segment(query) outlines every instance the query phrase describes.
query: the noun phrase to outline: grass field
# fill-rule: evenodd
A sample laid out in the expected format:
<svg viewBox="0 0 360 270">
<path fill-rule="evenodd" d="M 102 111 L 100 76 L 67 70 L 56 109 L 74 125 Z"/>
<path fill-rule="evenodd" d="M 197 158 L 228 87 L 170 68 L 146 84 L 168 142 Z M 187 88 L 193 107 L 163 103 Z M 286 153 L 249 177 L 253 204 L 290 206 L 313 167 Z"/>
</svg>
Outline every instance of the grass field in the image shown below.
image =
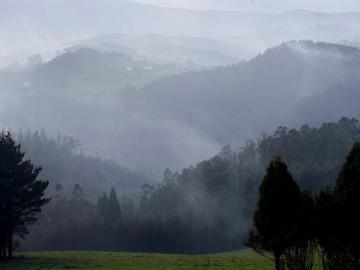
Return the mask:
<svg viewBox="0 0 360 270">
<path fill-rule="evenodd" d="M 64 270 L 68 269 L 87 270 L 136 270 L 140 269 L 155 270 L 172 270 L 178 269 L 182 270 L 199 269 L 254 270 L 262 270 L 273 269 L 273 263 L 249 250 L 212 255 L 202 256 L 174 255 L 151 254 L 131 253 L 95 252 L 49 252 L 20 254 L 11 262 L 0 263 L 0 270 Z M 321 269 L 316 266 L 315 269 Z"/>
</svg>

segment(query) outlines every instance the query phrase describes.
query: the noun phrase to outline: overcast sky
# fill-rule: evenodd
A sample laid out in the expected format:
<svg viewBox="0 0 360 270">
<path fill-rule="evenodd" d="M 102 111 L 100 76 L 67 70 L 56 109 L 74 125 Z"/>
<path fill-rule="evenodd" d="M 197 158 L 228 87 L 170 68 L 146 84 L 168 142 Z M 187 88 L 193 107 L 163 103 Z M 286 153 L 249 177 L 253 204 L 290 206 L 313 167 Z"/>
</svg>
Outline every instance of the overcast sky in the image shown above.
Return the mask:
<svg viewBox="0 0 360 270">
<path fill-rule="evenodd" d="M 163 6 L 196 9 L 213 9 L 236 10 L 256 11 L 281 12 L 296 9 L 304 9 L 321 11 L 326 12 L 360 11 L 360 0 L 138 0 L 136 1 Z"/>
</svg>

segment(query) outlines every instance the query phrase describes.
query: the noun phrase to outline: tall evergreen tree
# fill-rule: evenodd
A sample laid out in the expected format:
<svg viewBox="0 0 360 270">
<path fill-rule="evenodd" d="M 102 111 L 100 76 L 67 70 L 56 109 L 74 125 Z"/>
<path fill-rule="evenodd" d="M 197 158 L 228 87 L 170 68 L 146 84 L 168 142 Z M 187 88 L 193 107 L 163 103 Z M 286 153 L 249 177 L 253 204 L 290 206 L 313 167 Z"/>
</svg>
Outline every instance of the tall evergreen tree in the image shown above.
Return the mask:
<svg viewBox="0 0 360 270">
<path fill-rule="evenodd" d="M 44 193 L 48 185 L 47 181 L 39 180 L 39 175 L 41 171 L 41 167 L 36 167 L 28 160 L 24 160 L 24 154 L 21 150 L 20 145 L 17 145 L 12 138 L 10 133 L 1 132 L 0 137 L 0 225 L 0 242 L 1 250 L 0 254 L 1 258 L 7 257 L 12 258 L 14 236 L 23 237 L 28 233 L 27 227 L 32 224 L 37 220 L 36 216 L 41 211 L 41 207 L 50 200 L 44 197 Z"/>
<path fill-rule="evenodd" d="M 111 189 L 108 200 L 106 212 L 105 217 L 105 223 L 106 225 L 111 227 L 117 225 L 121 217 L 121 211 L 120 204 L 118 200 L 116 192 L 114 188 L 111 188 Z"/>
<path fill-rule="evenodd" d="M 108 198 L 106 193 L 104 192 L 102 196 L 98 198 L 97 207 L 98 218 L 99 218 L 101 224 L 103 225 L 104 219 L 104 218 L 106 214 L 108 203 Z"/>
<path fill-rule="evenodd" d="M 293 237 L 292 233 L 295 229 L 298 218 L 299 203 L 302 199 L 302 194 L 298 186 L 294 181 L 292 176 L 288 170 L 287 165 L 282 161 L 280 157 L 276 157 L 270 162 L 265 176 L 259 188 L 260 195 L 254 217 L 253 222 L 253 228 L 250 233 L 248 241 L 248 245 L 256 251 L 263 255 L 270 254 L 274 257 L 276 270 L 280 270 L 284 268 L 285 264 L 283 256 L 288 248 L 293 245 Z"/>
<path fill-rule="evenodd" d="M 315 217 L 316 232 L 323 268 L 325 270 L 350 270 L 353 268 L 349 263 L 351 260 L 351 256 L 349 256 L 348 248 L 344 240 L 346 228 L 344 228 L 344 224 L 342 218 L 343 208 L 338 197 L 334 194 L 334 190 L 327 190 L 321 191 L 316 200 L 316 219 Z"/>
<path fill-rule="evenodd" d="M 313 267 L 314 259 L 317 247 L 315 224 L 315 217 L 316 213 L 315 202 L 310 192 L 306 190 L 301 193 L 298 200 L 294 206 L 294 226 L 289 228 L 289 246 L 286 250 L 284 256 L 286 264 L 288 270 L 311 270 Z"/>
<path fill-rule="evenodd" d="M 341 214 L 340 218 L 342 221 L 342 231 L 344 243 L 348 248 L 351 256 L 351 261 L 352 269 L 356 270 L 360 270 L 360 220 L 358 216 L 360 212 L 360 142 L 356 142 L 346 159 L 346 161 L 341 170 L 337 179 L 337 182 L 335 190 L 335 194 L 339 200 L 341 205 Z"/>
</svg>

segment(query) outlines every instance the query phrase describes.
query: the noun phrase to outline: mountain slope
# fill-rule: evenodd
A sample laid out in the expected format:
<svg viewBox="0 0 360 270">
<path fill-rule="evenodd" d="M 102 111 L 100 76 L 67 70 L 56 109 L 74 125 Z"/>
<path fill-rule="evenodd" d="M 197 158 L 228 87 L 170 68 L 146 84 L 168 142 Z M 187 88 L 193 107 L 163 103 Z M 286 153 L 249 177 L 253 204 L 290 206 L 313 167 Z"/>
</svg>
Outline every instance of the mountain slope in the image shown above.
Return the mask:
<svg viewBox="0 0 360 270">
<path fill-rule="evenodd" d="M 358 73 L 360 68 L 360 51 L 355 48 L 330 44 L 307 42 L 289 42 L 269 50 L 248 62 L 243 62 L 236 66 L 197 73 L 181 75 L 160 80 L 144 87 L 143 93 L 139 98 L 158 105 L 151 107 L 157 110 L 167 110 L 180 121 L 188 122 L 216 138 L 223 144 L 227 142 L 236 144 L 240 138 L 245 139 L 255 132 L 260 132 L 278 125 L 295 125 L 302 122 L 297 119 L 300 117 L 297 106 L 314 96 L 323 95 L 328 95 L 328 89 L 336 87 L 342 84 L 347 89 L 348 82 L 359 83 Z M 342 113 L 346 114 L 347 111 L 339 110 L 334 113 L 335 119 Z M 317 121 L 331 120 L 323 117 Z M 346 94 L 338 91 L 338 96 Z M 177 104 L 172 103 L 175 99 Z"/>
<path fill-rule="evenodd" d="M 1 117 L 3 126 L 9 125 L 18 128 L 45 128 L 53 133 L 60 131 L 80 139 L 84 143 L 84 147 L 105 157 L 114 159 L 127 167 L 145 169 L 152 168 L 160 172 L 167 167 L 180 168 L 212 155 L 227 143 L 236 146 L 264 131 L 270 131 L 279 126 L 296 127 L 303 123 L 318 124 L 325 121 L 333 121 L 342 116 L 359 117 L 360 111 L 357 105 L 360 95 L 356 90 L 360 82 L 360 49 L 347 46 L 306 41 L 298 42 L 293 41 L 270 49 L 247 62 L 242 62 L 237 65 L 171 76 L 152 82 L 139 89 L 127 88 L 122 91 L 106 91 L 110 88 L 107 80 L 93 81 L 100 74 L 89 75 L 88 86 L 82 89 L 82 95 L 78 95 L 79 84 L 74 88 L 67 87 L 69 83 L 82 81 L 81 73 L 74 72 L 75 65 L 64 66 L 63 70 L 67 77 L 62 77 L 62 72 L 51 72 L 53 63 L 41 65 L 37 68 L 43 72 L 46 84 L 38 83 L 36 87 L 25 85 L 15 91 L 2 91 L 8 99 L 16 101 L 3 103 Z M 88 66 L 89 61 L 99 63 L 94 60 L 74 57 L 68 61 L 79 61 L 79 65 Z M 9 78 L 8 73 L 4 73 L 2 78 Z M 23 82 L 22 77 L 12 80 Z M 116 80 L 111 87 L 117 88 Z M 85 91 L 90 88 L 97 91 Z"/>
</svg>

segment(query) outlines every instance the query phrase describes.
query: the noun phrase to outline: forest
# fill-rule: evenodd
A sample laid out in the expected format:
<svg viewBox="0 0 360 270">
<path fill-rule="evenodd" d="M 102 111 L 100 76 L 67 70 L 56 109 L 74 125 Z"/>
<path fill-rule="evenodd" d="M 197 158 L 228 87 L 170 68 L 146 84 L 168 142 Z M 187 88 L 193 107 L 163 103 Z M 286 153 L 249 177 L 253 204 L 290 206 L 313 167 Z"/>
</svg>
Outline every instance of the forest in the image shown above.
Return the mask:
<svg viewBox="0 0 360 270">
<path fill-rule="evenodd" d="M 31 228 L 31 233 L 20 246 L 21 250 L 105 250 L 183 253 L 208 253 L 244 248 L 258 197 L 258 187 L 269 163 L 278 154 L 287 164 L 295 179 L 301 188 L 312 190 L 315 196 L 322 190 L 335 185 L 338 172 L 352 146 L 360 137 L 360 122 L 355 119 L 343 118 L 337 122 L 322 124 L 319 128 L 303 125 L 299 130 L 280 127 L 271 135 L 263 135 L 254 141 L 249 141 L 236 152 L 228 144 L 214 157 L 177 172 L 166 170 L 161 180 L 154 184 L 148 183 L 142 184 L 136 192 L 129 193 L 119 188 L 104 189 L 95 199 L 93 190 L 86 188 L 79 182 L 70 180 L 52 185 L 47 192 L 52 199 L 44 208 L 35 226 Z M 43 173 L 49 176 L 55 175 L 53 171 L 61 163 L 59 159 L 49 171 Z M 47 152 L 38 152 L 37 160 L 50 160 L 41 156 Z M 32 144 L 24 144 L 24 149 L 31 149 Z M 92 166 L 103 163 L 98 159 Z M 82 171 L 80 166 L 75 170 Z M 69 157 L 65 156 L 64 163 Z"/>
<path fill-rule="evenodd" d="M 114 187 L 100 195 L 97 200 L 92 200 L 93 190 L 87 191 L 78 183 L 66 188 L 71 182 L 58 183 L 47 190 L 49 182 L 41 179 L 46 175 L 55 175 L 58 164 L 63 165 L 60 158 L 39 178 L 42 168 L 34 166 L 12 137 L 24 143 L 24 149 L 28 149 L 29 159 L 33 153 L 35 161 L 50 159 L 47 151 L 33 151 L 41 144 L 51 145 L 59 154 L 63 152 L 63 162 L 80 157 L 87 161 L 92 160 L 92 166 L 105 166 L 104 160 L 90 158 L 75 151 L 76 140 L 58 135 L 57 140 L 49 139 L 44 131 L 24 134 L 2 133 L 0 138 L 1 166 L 1 191 L 8 190 L 0 196 L 1 229 L 0 233 L 1 259 L 11 258 L 15 247 L 21 250 L 94 250 L 194 254 L 204 254 L 227 251 L 250 247 L 263 256 L 275 258 L 275 270 L 290 269 L 312 269 L 318 253 L 324 269 L 358 269 L 360 249 L 357 244 L 357 218 L 354 214 L 358 209 L 360 143 L 360 122 L 356 119 L 343 118 L 336 123 L 325 123 L 316 129 L 304 124 L 299 130 L 280 127 L 271 135 L 262 135 L 255 141 L 249 141 L 236 152 L 228 144 L 214 157 L 178 172 L 166 170 L 162 179 L 158 184 L 143 184 L 135 197 L 125 193 L 119 196 Z M 80 163 L 75 163 L 76 171 L 82 172 Z"/>
</svg>

